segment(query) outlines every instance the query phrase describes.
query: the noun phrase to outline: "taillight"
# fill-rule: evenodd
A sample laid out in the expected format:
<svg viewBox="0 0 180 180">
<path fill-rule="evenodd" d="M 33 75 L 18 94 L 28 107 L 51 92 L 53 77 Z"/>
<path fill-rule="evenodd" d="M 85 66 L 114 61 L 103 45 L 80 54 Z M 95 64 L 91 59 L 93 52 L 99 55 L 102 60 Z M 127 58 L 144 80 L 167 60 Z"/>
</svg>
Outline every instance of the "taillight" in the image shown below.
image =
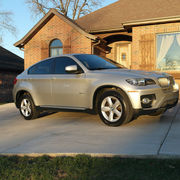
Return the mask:
<svg viewBox="0 0 180 180">
<path fill-rule="evenodd" d="M 14 86 L 17 82 L 17 78 L 15 78 L 13 82 Z"/>
</svg>

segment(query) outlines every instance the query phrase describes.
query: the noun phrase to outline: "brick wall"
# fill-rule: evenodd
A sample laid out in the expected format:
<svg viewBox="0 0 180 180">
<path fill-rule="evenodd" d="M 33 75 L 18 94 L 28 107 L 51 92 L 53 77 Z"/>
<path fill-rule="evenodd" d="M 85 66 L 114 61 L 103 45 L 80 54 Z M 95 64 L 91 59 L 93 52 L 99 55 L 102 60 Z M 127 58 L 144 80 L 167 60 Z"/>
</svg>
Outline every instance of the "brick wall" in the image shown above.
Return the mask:
<svg viewBox="0 0 180 180">
<path fill-rule="evenodd" d="M 156 68 L 156 34 L 161 33 L 165 33 L 180 32 L 180 23 L 169 23 L 165 24 L 153 25 L 145 26 L 133 27 L 132 32 L 133 36 L 132 47 L 132 62 L 131 62 L 133 70 L 134 69 L 155 70 L 159 70 L 157 69 Z M 178 83 L 180 84 L 180 72 L 170 71 L 165 71 L 173 75 Z"/>
<path fill-rule="evenodd" d="M 57 38 L 60 39 L 63 44 L 63 54 L 76 53 L 86 53 L 90 54 L 91 52 L 91 40 L 87 38 L 72 27 L 68 24 L 55 15 L 53 18 L 49 20 L 47 24 L 43 26 L 43 28 L 36 34 L 34 36 L 29 42 L 25 45 L 24 50 L 25 65 L 25 69 L 29 67 L 31 65 L 39 61 L 48 57 L 49 57 L 49 45 L 52 40 Z"/>
<path fill-rule="evenodd" d="M 12 94 L 13 84 L 14 78 L 19 74 L 15 72 L 4 71 L 0 71 L 0 103 L 11 102 L 13 101 Z"/>
</svg>

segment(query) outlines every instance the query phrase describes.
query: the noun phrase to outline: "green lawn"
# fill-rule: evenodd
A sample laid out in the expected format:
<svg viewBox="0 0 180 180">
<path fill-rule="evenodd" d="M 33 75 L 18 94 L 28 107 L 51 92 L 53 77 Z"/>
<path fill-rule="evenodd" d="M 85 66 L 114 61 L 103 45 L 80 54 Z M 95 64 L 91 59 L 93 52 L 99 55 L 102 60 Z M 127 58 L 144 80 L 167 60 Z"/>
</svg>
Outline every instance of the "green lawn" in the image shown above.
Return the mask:
<svg viewBox="0 0 180 180">
<path fill-rule="evenodd" d="M 12 156 L 13 157 L 0 156 L 0 179 L 5 180 L 9 179 L 14 180 L 14 179 L 21 180 L 21 179 L 28 180 L 41 180 L 39 179 L 48 180 L 64 179 L 85 180 L 87 179 L 92 180 L 112 180 L 116 179 L 129 180 L 176 180 L 180 179 L 180 159 L 131 159 L 126 159 L 118 157 L 110 158 L 101 158 L 79 155 L 75 157 L 60 157 L 52 158 L 47 156 L 37 157 L 36 158 Z"/>
</svg>

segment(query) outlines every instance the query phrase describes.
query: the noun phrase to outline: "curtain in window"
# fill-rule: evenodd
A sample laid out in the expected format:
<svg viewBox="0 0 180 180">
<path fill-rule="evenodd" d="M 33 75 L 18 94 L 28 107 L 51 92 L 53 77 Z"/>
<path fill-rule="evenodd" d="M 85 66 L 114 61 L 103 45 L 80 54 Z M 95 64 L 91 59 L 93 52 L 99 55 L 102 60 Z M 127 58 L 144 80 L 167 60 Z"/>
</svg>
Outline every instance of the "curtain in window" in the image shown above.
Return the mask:
<svg viewBox="0 0 180 180">
<path fill-rule="evenodd" d="M 58 56 L 63 54 L 63 48 L 51 48 L 50 51 L 50 55 L 51 57 Z"/>
<path fill-rule="evenodd" d="M 159 69 L 160 65 L 160 64 L 163 59 L 166 55 L 168 51 L 173 43 L 174 39 L 174 35 L 166 35 L 162 37 L 162 41 L 160 47 L 160 49 L 157 60 L 157 66 Z"/>
<path fill-rule="evenodd" d="M 180 34 L 176 34 L 176 38 L 179 45 L 180 47 Z"/>
<path fill-rule="evenodd" d="M 63 54 L 63 46 L 62 42 L 58 39 L 54 39 L 50 44 L 50 57 L 58 56 Z"/>
</svg>

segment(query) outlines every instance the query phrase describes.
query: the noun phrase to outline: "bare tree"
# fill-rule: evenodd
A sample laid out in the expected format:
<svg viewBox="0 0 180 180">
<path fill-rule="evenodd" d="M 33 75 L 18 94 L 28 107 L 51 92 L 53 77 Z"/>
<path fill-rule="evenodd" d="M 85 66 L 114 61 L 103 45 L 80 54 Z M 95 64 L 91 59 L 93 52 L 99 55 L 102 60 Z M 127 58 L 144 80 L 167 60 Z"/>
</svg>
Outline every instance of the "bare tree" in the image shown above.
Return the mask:
<svg viewBox="0 0 180 180">
<path fill-rule="evenodd" d="M 2 39 L 3 33 L 7 31 L 13 34 L 17 33 L 16 32 L 16 30 L 15 26 L 12 25 L 12 21 L 11 17 L 12 13 L 11 12 L 1 11 L 0 12 L 0 43 L 2 43 Z"/>
<path fill-rule="evenodd" d="M 85 15 L 93 11 L 93 8 L 99 7 L 100 6 L 102 1 L 100 0 L 26 0 L 26 3 L 29 4 L 29 5 L 31 9 L 36 15 L 40 15 L 42 14 L 44 15 L 52 8 L 56 9 L 58 11 L 64 15 L 74 20 L 74 19 L 78 19 L 80 16 Z"/>
</svg>

